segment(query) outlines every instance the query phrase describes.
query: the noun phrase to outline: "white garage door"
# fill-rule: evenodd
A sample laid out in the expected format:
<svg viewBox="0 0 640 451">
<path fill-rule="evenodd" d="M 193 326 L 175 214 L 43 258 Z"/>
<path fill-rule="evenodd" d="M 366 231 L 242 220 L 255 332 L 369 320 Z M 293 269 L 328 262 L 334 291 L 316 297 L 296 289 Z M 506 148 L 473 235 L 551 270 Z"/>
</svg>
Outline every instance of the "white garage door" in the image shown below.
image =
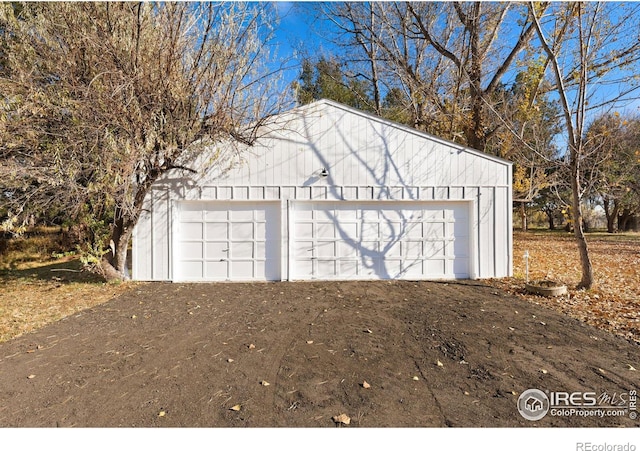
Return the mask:
<svg viewBox="0 0 640 451">
<path fill-rule="evenodd" d="M 194 201 L 178 203 L 178 217 L 174 247 L 174 280 L 189 281 L 221 281 L 280 280 L 280 212 L 278 203 L 262 202 L 208 202 Z"/>
<path fill-rule="evenodd" d="M 379 202 L 298 202 L 294 204 L 293 214 L 292 261 L 291 270 L 293 279 L 417 279 L 468 278 L 470 273 L 469 206 L 467 202 Z"/>
</svg>

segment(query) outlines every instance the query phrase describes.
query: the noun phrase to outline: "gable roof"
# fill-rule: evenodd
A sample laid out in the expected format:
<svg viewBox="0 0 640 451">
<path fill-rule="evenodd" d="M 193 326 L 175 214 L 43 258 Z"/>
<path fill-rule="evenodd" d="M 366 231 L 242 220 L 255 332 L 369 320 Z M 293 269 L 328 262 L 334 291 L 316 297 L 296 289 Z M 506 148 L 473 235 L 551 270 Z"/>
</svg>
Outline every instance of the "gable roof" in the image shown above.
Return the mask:
<svg viewBox="0 0 640 451">
<path fill-rule="evenodd" d="M 473 148 L 424 132 L 418 130 L 409 126 L 381 117 L 375 114 L 363 111 L 329 99 L 321 99 L 307 104 L 298 106 L 284 113 L 284 114 L 293 113 L 304 114 L 308 110 L 312 110 L 324 106 L 341 110 L 356 115 L 363 117 L 386 126 L 398 129 L 410 134 L 445 145 L 460 151 L 466 152 L 471 154 L 500 164 L 513 165 L 513 163 L 503 158 L 489 154 Z"/>
</svg>

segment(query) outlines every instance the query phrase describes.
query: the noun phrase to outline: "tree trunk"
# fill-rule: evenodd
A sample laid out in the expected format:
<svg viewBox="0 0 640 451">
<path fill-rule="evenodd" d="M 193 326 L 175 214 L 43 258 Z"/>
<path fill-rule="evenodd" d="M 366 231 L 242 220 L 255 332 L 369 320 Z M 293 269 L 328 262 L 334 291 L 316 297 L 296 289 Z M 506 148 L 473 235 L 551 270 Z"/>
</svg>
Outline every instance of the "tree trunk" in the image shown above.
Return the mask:
<svg viewBox="0 0 640 451">
<path fill-rule="evenodd" d="M 520 202 L 520 208 L 521 224 L 521 228 L 523 232 L 529 231 L 528 230 L 528 223 L 525 202 Z"/>
<path fill-rule="evenodd" d="M 553 213 L 549 214 L 548 212 L 547 215 L 549 227 L 549 230 L 555 230 L 555 223 Z"/>
<path fill-rule="evenodd" d="M 126 280 L 130 277 L 126 267 L 128 247 L 132 234 L 135 223 L 131 218 L 123 218 L 121 209 L 116 209 L 116 217 L 112 226 L 111 245 L 111 249 L 104 257 L 101 263 L 101 268 L 103 275 L 107 281 L 116 280 Z"/>
<path fill-rule="evenodd" d="M 579 171 L 577 159 L 577 150 L 571 148 L 572 159 L 571 166 L 572 203 L 574 232 L 580 256 L 582 275 L 581 280 L 577 287 L 578 288 L 590 289 L 593 285 L 593 269 L 589 254 L 588 246 L 584 232 L 583 225 L 583 215 L 580 194 L 579 175 Z"/>
<path fill-rule="evenodd" d="M 618 225 L 618 230 L 622 232 L 628 231 L 628 225 L 627 225 L 630 217 L 630 213 L 629 209 L 626 208 L 618 215 L 617 219 Z"/>
<path fill-rule="evenodd" d="M 611 207 L 611 200 L 607 198 L 603 198 L 603 207 L 607 223 L 607 233 L 615 233 L 615 229 L 616 221 L 618 215 L 619 207 L 618 202 L 614 200 L 613 203 L 613 207 Z"/>
</svg>

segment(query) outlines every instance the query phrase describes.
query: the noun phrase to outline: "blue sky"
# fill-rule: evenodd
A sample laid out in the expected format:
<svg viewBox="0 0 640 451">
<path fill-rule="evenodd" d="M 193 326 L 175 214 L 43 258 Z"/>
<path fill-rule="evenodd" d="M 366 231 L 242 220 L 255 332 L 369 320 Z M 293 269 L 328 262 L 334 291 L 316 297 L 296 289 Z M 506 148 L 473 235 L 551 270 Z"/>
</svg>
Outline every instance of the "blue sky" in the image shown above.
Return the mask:
<svg viewBox="0 0 640 451">
<path fill-rule="evenodd" d="M 301 70 L 300 65 L 304 56 L 315 56 L 322 48 L 326 48 L 330 45 L 317 33 L 316 27 L 312 26 L 314 21 L 308 9 L 311 5 L 311 2 L 281 2 L 274 2 L 277 8 L 280 19 L 280 23 L 276 32 L 275 40 L 279 47 L 279 55 L 283 57 L 288 56 L 294 58 L 286 67 L 294 66 L 286 75 L 286 79 L 290 82 L 297 78 Z"/>
<path fill-rule="evenodd" d="M 322 54 L 331 54 L 333 49 L 336 53 L 340 53 L 327 38 L 332 38 L 328 33 L 327 24 L 321 25 L 315 17 L 311 8 L 325 2 L 298 1 L 296 2 L 282 1 L 273 2 L 281 19 L 276 31 L 275 41 L 279 47 L 278 54 L 282 57 L 291 57 L 286 66 L 288 69 L 285 74 L 285 81 L 287 85 L 298 78 L 301 70 L 300 64 L 305 56 L 314 58 Z M 640 100 L 635 100 L 615 107 L 621 113 L 638 114 L 640 107 Z M 606 88 L 610 92 L 598 93 L 594 96 L 600 100 L 613 94 L 620 86 L 610 86 Z M 597 103 L 595 97 L 593 103 Z"/>
</svg>

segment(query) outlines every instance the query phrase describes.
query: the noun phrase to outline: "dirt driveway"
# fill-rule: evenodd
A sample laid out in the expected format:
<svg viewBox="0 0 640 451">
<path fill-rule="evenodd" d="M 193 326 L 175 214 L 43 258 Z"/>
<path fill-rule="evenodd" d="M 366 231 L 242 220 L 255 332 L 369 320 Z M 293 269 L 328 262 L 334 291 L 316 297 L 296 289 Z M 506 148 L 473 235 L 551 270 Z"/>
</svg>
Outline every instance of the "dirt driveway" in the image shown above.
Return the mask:
<svg viewBox="0 0 640 451">
<path fill-rule="evenodd" d="M 478 283 L 390 282 L 338 282 L 328 283 L 186 284 L 136 284 L 119 298 L 0 345 L 0 426 L 7 427 L 338 427 L 548 427 L 552 426 L 595 427 L 640 426 L 640 420 L 631 419 L 628 411 L 622 416 L 555 416 L 550 413 L 537 422 L 524 419 L 517 410 L 517 398 L 527 389 L 555 392 L 595 392 L 599 397 L 598 404 L 612 410 L 640 385 L 640 347 L 574 320 Z"/>
</svg>

